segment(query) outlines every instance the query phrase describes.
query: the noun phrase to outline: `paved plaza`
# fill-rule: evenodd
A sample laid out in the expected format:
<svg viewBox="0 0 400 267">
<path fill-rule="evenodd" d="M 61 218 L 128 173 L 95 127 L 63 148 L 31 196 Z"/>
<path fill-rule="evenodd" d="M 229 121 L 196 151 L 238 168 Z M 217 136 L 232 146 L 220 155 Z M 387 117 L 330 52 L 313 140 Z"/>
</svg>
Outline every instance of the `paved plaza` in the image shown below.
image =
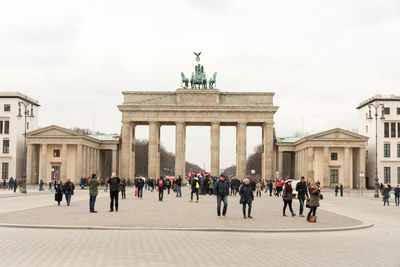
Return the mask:
<svg viewBox="0 0 400 267">
<path fill-rule="evenodd" d="M 143 200 L 133 199 L 131 189 L 126 200 L 120 200 L 120 213 L 108 213 L 108 193 L 101 192 L 97 205 L 98 214 L 89 214 L 87 208 L 87 191 L 77 191 L 69 208 L 63 203 L 62 207 L 55 206 L 52 194 L 31 195 L 18 197 L 1 198 L 1 222 L 41 224 L 47 220 L 49 224 L 76 225 L 86 222 L 86 226 L 93 224 L 121 226 L 135 226 L 196 227 L 200 224 L 210 228 L 232 228 L 252 229 L 260 228 L 261 222 L 269 223 L 262 228 L 273 228 L 283 222 L 282 228 L 303 228 L 311 226 L 319 228 L 324 224 L 341 227 L 344 219 L 348 225 L 360 223 L 374 223 L 373 227 L 360 230 L 320 232 L 255 233 L 249 232 L 183 231 L 159 230 L 81 230 L 20 228 L 0 227 L 0 234 L 2 238 L 1 266 L 195 266 L 316 266 L 399 266 L 400 254 L 397 246 L 399 233 L 400 207 L 393 206 L 383 207 L 383 203 L 370 198 L 368 192 L 361 198 L 354 192 L 342 198 L 334 198 L 332 192 L 326 192 L 319 211 L 319 223 L 315 224 L 306 223 L 303 218 L 281 217 L 281 200 L 263 194 L 262 199 L 256 199 L 254 206 L 254 220 L 245 220 L 240 217 L 241 213 L 237 197 L 229 198 L 228 218 L 221 219 L 216 218 L 214 197 L 201 197 L 199 204 L 187 202 L 189 190 L 185 189 L 183 199 L 177 199 L 172 195 L 166 195 L 166 200 L 160 204 L 157 199 L 157 192 L 150 193 L 146 192 Z M 11 214 L 16 215 L 13 221 Z M 78 220 L 73 222 L 70 217 Z M 24 202 L 26 207 L 21 208 Z"/>
</svg>

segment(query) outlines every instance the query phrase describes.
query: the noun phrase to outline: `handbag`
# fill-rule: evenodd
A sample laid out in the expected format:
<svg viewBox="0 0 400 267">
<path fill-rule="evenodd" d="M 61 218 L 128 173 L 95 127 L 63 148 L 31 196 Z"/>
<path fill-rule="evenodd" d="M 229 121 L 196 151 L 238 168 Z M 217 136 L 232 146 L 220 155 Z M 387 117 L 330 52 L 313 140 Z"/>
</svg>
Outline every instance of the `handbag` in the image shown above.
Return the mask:
<svg viewBox="0 0 400 267">
<path fill-rule="evenodd" d="M 135 189 L 134 196 L 135 194 L 135 198 L 136 197 L 138 193 L 138 189 Z"/>
<path fill-rule="evenodd" d="M 310 199 L 307 199 L 306 204 L 306 208 L 310 208 Z"/>
<path fill-rule="evenodd" d="M 320 200 L 323 200 L 323 196 L 324 195 L 320 194 Z"/>
<path fill-rule="evenodd" d="M 316 223 L 317 219 L 317 216 L 315 216 L 311 215 L 309 218 L 309 222 L 314 223 Z"/>
</svg>

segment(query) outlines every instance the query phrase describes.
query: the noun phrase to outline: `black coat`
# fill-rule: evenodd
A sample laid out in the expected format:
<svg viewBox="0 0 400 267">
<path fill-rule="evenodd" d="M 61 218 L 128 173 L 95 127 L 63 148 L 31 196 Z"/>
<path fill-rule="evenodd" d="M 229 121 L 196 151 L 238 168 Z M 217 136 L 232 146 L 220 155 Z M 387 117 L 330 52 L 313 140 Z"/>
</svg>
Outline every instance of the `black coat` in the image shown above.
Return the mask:
<svg viewBox="0 0 400 267">
<path fill-rule="evenodd" d="M 194 179 L 191 186 L 191 189 L 196 191 L 197 190 L 200 188 L 200 181 L 198 179 Z M 197 183 L 199 186 L 199 188 L 197 188 Z"/>
<path fill-rule="evenodd" d="M 213 192 L 215 194 L 213 195 L 224 197 L 229 195 L 229 188 L 228 184 L 225 180 L 223 181 L 219 180 L 215 183 L 214 188 Z"/>
<path fill-rule="evenodd" d="M 296 190 L 298 193 L 298 199 L 303 199 L 304 201 L 306 195 L 308 199 L 307 183 L 305 182 L 298 182 L 296 185 Z"/>
<path fill-rule="evenodd" d="M 111 191 L 114 192 L 119 192 L 120 188 L 120 179 L 117 177 L 113 177 L 115 178 L 110 178 L 108 181 L 108 182 L 110 185 L 110 193 Z"/>
<path fill-rule="evenodd" d="M 73 183 L 71 182 L 67 182 L 63 185 L 62 192 L 64 193 L 68 192 L 72 193 L 74 191 L 75 187 Z"/>
<path fill-rule="evenodd" d="M 250 185 L 243 184 L 240 189 L 239 192 L 240 195 L 243 199 L 245 203 L 250 203 L 254 200 L 254 196 L 252 188 Z"/>
<path fill-rule="evenodd" d="M 55 192 L 55 201 L 60 201 L 61 203 L 62 199 L 63 185 L 61 184 L 56 184 L 54 188 Z"/>
<path fill-rule="evenodd" d="M 140 180 L 139 178 L 136 182 L 136 186 L 138 189 L 142 189 L 144 186 L 144 180 L 140 178 Z"/>
</svg>

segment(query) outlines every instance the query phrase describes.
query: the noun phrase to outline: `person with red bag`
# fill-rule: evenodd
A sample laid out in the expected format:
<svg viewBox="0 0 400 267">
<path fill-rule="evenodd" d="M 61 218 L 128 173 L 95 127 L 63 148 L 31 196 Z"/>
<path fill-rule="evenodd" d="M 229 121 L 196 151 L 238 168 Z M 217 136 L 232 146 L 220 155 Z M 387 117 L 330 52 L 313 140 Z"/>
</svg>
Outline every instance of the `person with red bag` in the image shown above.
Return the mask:
<svg viewBox="0 0 400 267">
<path fill-rule="evenodd" d="M 316 213 L 317 207 L 319 207 L 320 198 L 321 196 L 320 191 L 321 193 L 322 186 L 321 186 L 315 182 L 312 182 L 308 189 L 310 197 L 310 202 L 309 207 L 310 205 L 310 210 L 307 216 L 307 221 L 310 222 L 316 222 L 317 216 L 316 218 Z"/>
</svg>

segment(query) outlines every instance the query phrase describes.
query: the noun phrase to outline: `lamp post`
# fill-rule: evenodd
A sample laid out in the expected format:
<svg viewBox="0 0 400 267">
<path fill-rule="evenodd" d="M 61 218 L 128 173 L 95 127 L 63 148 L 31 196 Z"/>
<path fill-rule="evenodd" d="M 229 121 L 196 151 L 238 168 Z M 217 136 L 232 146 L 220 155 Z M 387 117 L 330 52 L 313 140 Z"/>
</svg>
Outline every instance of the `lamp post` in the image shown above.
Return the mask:
<svg viewBox="0 0 400 267">
<path fill-rule="evenodd" d="M 378 111 L 380 107 L 381 109 L 381 115 L 380 119 L 383 120 L 385 119 L 384 114 L 384 104 L 378 103 L 373 103 L 375 104 L 370 103 L 369 105 L 368 103 L 369 113 L 368 120 L 372 120 L 373 119 L 371 113 L 371 108 L 375 108 L 374 118 L 375 116 L 375 191 L 374 196 L 375 198 L 379 198 L 379 194 L 378 189 L 379 185 L 378 172 L 378 129 L 377 125 L 378 121 Z"/>
<path fill-rule="evenodd" d="M 19 103 L 18 101 L 19 109 L 19 113 L 17 117 L 21 118 L 24 117 L 24 163 L 23 174 L 22 178 L 23 184 L 22 193 L 25 194 L 27 193 L 26 186 L 26 181 L 27 175 L 26 177 L 27 157 L 27 150 L 26 141 L 27 121 L 27 117 L 33 118 L 34 117 L 33 110 L 33 104 L 25 103 L 20 101 Z M 23 108 L 23 116 L 21 113 L 21 108 Z M 30 113 L 29 110 L 29 106 L 30 108 Z"/>
</svg>

